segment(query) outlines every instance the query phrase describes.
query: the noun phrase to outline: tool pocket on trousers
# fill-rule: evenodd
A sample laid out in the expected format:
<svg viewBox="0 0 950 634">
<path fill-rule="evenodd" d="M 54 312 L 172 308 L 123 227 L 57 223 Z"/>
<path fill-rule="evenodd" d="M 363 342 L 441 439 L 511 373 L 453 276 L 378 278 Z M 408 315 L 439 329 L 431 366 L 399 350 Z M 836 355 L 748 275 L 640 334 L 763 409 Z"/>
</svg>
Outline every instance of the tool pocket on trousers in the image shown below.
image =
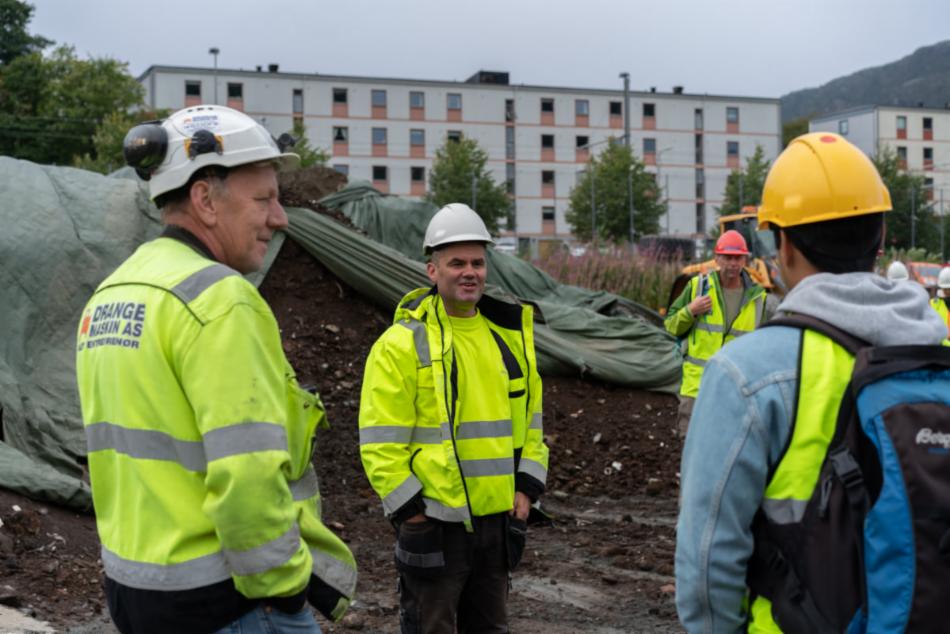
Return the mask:
<svg viewBox="0 0 950 634">
<path fill-rule="evenodd" d="M 399 526 L 395 552 L 396 563 L 398 569 L 408 574 L 424 577 L 435 577 L 445 569 L 445 562 L 443 544 L 443 527 L 439 522 L 430 520 L 419 522 L 404 522 Z"/>
<path fill-rule="evenodd" d="M 507 516 L 506 527 L 506 542 L 508 569 L 511 571 L 515 569 L 521 560 L 526 545 L 527 527 L 526 521 L 513 516 Z"/>
</svg>

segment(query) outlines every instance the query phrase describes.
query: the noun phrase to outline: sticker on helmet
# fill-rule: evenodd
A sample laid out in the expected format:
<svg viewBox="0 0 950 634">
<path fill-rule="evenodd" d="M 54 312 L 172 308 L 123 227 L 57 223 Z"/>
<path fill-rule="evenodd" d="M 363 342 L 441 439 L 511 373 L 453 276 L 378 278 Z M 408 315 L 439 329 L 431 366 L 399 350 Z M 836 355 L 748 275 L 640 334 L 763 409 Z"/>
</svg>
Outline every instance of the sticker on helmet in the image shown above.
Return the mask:
<svg viewBox="0 0 950 634">
<path fill-rule="evenodd" d="M 217 130 L 220 126 L 219 118 L 217 114 L 202 114 L 185 118 L 182 122 L 181 127 L 186 133 L 191 134 L 198 130 L 203 129 L 213 131 Z"/>
</svg>

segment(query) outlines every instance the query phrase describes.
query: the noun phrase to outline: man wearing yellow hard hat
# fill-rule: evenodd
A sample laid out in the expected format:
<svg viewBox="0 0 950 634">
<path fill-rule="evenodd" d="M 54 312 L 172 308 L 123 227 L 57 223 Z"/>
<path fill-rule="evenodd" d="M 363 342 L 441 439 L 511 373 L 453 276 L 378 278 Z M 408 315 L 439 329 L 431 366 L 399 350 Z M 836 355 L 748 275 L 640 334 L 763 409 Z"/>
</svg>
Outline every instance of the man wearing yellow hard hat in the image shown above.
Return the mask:
<svg viewBox="0 0 950 634">
<path fill-rule="evenodd" d="M 855 358 L 825 335 L 787 325 L 760 329 L 726 346 L 707 362 L 682 456 L 682 504 L 677 529 L 676 566 L 677 611 L 688 632 L 780 632 L 770 602 L 761 592 L 749 591 L 750 557 L 760 545 L 762 522 L 779 524 L 793 534 L 816 487 L 839 405 L 849 381 Z M 923 287 L 886 279 L 873 273 L 875 260 L 883 239 L 885 213 L 891 210 L 890 195 L 870 159 L 838 134 L 812 133 L 794 139 L 776 160 L 767 177 L 759 214 L 760 227 L 773 229 L 782 277 L 790 290 L 778 309 L 777 317 L 791 314 L 817 319 L 872 346 L 937 345 L 946 337 L 946 327 L 930 307 Z M 827 569 L 811 576 L 834 579 L 833 563 L 825 561 Z M 804 539 L 796 543 L 804 551 L 815 546 Z M 776 564 L 788 565 L 781 552 L 775 558 Z"/>
</svg>

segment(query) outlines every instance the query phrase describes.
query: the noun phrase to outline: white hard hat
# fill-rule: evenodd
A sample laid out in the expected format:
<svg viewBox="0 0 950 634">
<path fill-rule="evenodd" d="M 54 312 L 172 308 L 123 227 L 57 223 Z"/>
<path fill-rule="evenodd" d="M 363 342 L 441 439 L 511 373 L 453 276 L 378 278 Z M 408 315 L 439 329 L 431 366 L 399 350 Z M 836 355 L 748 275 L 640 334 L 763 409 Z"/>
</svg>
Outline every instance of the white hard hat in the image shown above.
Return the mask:
<svg viewBox="0 0 950 634">
<path fill-rule="evenodd" d="M 887 279 L 897 281 L 905 281 L 909 279 L 909 275 L 906 267 L 901 261 L 894 261 L 889 266 L 887 270 Z"/>
<path fill-rule="evenodd" d="M 452 203 L 443 207 L 433 216 L 428 225 L 424 239 L 424 249 L 426 254 L 446 245 L 454 243 L 467 242 L 480 242 L 486 244 L 493 244 L 491 237 L 481 217 L 467 205 L 460 203 Z"/>
<path fill-rule="evenodd" d="M 195 172 L 205 167 L 214 165 L 228 168 L 262 161 L 275 160 L 282 166 L 293 166 L 299 163 L 299 155 L 283 151 L 295 141 L 288 135 L 282 135 L 280 140 L 275 140 L 265 128 L 244 113 L 220 105 L 202 105 L 181 110 L 171 115 L 168 119 L 141 124 L 131 129 L 124 139 L 123 150 L 127 163 L 136 169 L 138 175 L 149 182 L 150 195 L 152 199 L 185 185 Z"/>
<path fill-rule="evenodd" d="M 937 284 L 938 288 L 948 290 L 946 289 L 950 289 L 950 266 L 943 267 L 938 276 L 938 280 Z"/>
</svg>

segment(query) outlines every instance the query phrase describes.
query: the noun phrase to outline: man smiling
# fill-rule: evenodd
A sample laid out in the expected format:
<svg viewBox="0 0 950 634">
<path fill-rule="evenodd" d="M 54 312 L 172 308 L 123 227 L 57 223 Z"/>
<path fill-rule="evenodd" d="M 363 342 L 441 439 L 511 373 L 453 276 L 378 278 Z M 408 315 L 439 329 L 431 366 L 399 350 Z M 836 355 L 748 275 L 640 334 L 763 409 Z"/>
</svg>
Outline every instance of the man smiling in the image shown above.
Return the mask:
<svg viewBox="0 0 950 634">
<path fill-rule="evenodd" d="M 506 606 L 509 575 L 519 561 L 525 542 L 529 506 L 544 490 L 548 461 L 541 420 L 541 385 L 534 348 L 532 308 L 483 296 L 487 272 L 486 245 L 493 243 L 480 217 L 466 205 L 455 203 L 442 208 L 430 221 L 423 244 L 428 255 L 427 273 L 434 286 L 411 291 L 398 305 L 393 325 L 377 340 L 366 363 L 360 410 L 360 446 L 363 466 L 397 532 L 395 555 L 400 575 L 401 629 L 404 634 L 453 632 L 486 634 L 508 632 Z"/>
</svg>

